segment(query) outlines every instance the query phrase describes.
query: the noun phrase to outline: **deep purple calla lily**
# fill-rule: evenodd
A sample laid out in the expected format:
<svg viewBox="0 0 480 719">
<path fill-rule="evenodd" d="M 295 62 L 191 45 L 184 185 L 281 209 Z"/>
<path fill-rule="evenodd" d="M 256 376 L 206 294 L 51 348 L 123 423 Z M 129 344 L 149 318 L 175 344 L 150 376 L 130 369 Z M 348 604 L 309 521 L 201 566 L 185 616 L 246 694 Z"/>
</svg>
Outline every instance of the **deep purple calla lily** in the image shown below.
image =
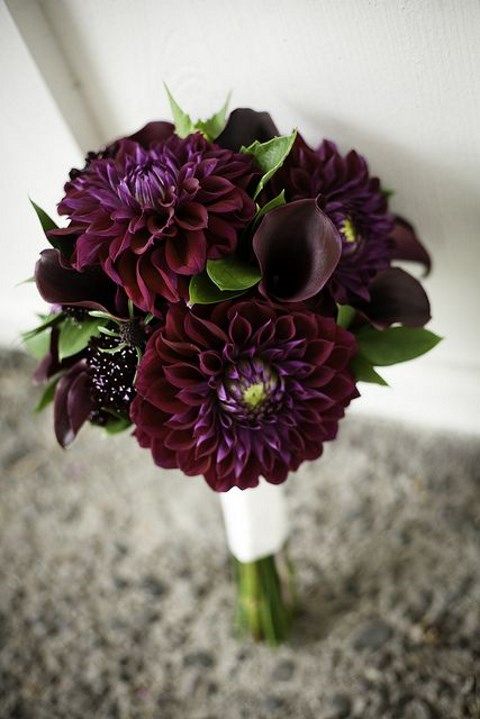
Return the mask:
<svg viewBox="0 0 480 719">
<path fill-rule="evenodd" d="M 247 147 L 257 140 L 262 143 L 267 141 L 280 134 L 269 113 L 256 111 L 250 108 L 238 108 L 231 113 L 223 131 L 215 141 L 220 147 L 237 152 L 244 146 Z"/>
<path fill-rule="evenodd" d="M 265 215 L 253 238 L 253 248 L 261 268 L 263 278 L 258 289 L 264 294 L 285 302 L 295 302 L 309 299 L 322 290 L 334 271 L 340 259 L 342 248 L 342 242 L 338 231 L 332 222 L 319 207 L 317 201 L 313 199 L 297 200 L 275 209 Z"/>
<path fill-rule="evenodd" d="M 413 277 L 403 270 L 395 267 L 380 272 L 374 279 L 370 285 L 370 302 L 358 303 L 357 308 L 375 327 L 382 329 L 396 323 L 412 327 L 423 327 L 431 318 L 429 300 L 421 284 Z"/>
<path fill-rule="evenodd" d="M 59 380 L 55 393 L 54 412 L 54 429 L 57 440 L 61 446 L 65 448 L 71 444 L 83 424 L 87 421 L 95 407 L 89 388 L 90 381 L 86 359 L 81 359 Z"/>
<path fill-rule="evenodd" d="M 118 316 L 126 316 L 127 306 L 127 299 L 125 294 L 98 266 L 90 267 L 80 272 L 72 268 L 67 264 L 59 251 L 55 249 L 47 249 L 42 252 L 35 268 L 35 281 L 39 292 L 45 301 L 54 304 L 73 306 L 106 311 Z"/>
<path fill-rule="evenodd" d="M 418 238 L 412 225 L 402 217 L 396 215 L 394 228 L 390 236 L 392 244 L 391 258 L 395 260 L 402 260 L 416 262 L 422 264 L 425 269 L 425 276 L 430 273 L 432 264 L 430 255 Z"/>
</svg>

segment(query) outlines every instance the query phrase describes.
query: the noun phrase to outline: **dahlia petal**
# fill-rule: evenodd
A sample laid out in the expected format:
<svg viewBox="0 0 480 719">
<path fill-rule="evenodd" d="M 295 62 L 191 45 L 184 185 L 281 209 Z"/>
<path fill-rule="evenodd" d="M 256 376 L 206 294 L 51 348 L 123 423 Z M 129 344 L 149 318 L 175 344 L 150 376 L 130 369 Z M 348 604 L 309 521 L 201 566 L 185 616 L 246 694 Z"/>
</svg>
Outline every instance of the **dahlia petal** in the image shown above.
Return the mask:
<svg viewBox="0 0 480 719">
<path fill-rule="evenodd" d="M 229 180 L 223 177 L 217 176 L 210 176 L 201 181 L 198 194 L 198 199 L 206 204 L 208 204 L 218 198 L 230 193 L 235 189 L 235 185 Z"/>
<path fill-rule="evenodd" d="M 86 232 L 77 238 L 74 255 L 74 264 L 77 270 L 81 270 L 90 265 L 98 264 L 100 258 L 104 249 L 108 248 L 108 243 L 106 238 L 97 235 L 93 235 Z"/>
<path fill-rule="evenodd" d="M 231 322 L 229 330 L 229 335 L 233 343 L 241 346 L 247 343 L 251 336 L 252 332 L 251 324 L 245 319 L 237 314 L 236 314 Z"/>
<path fill-rule="evenodd" d="M 315 340 L 309 343 L 305 359 L 313 364 L 320 365 L 324 363 L 333 352 L 335 345 L 333 341 L 323 340 Z"/>
<path fill-rule="evenodd" d="M 321 367 L 316 367 L 313 372 L 309 375 L 308 382 L 309 386 L 314 387 L 321 387 L 328 383 L 334 377 L 336 373 L 336 369 L 332 369 L 328 367 L 325 366 Z"/>
<path fill-rule="evenodd" d="M 192 314 L 188 314 L 185 319 L 184 323 L 184 327 L 188 337 L 193 341 L 198 342 L 201 347 L 211 348 L 215 347 L 222 348 L 228 340 L 228 336 L 218 327 L 211 322 L 200 318 Z"/>
<path fill-rule="evenodd" d="M 190 431 L 186 430 L 184 431 L 174 430 L 167 433 L 164 441 L 167 448 L 177 451 L 182 451 L 190 449 L 196 445 L 196 440 Z"/>
<path fill-rule="evenodd" d="M 166 240 L 165 249 L 165 256 L 169 267 L 178 274 L 192 275 L 200 273 L 204 269 L 206 262 L 206 251 L 207 245 L 205 235 L 202 231 L 194 232 L 190 231 L 182 237 L 178 237 Z"/>
<path fill-rule="evenodd" d="M 178 207 L 175 213 L 175 220 L 177 225 L 187 230 L 200 230 L 208 226 L 208 212 L 206 207 L 197 202 L 187 202 Z M 230 212 L 230 208 L 225 209 L 220 211 Z"/>
<path fill-rule="evenodd" d="M 195 386 L 204 382 L 204 378 L 199 368 L 198 368 L 193 365 L 184 363 L 178 363 L 163 368 L 166 379 L 175 386 L 181 388 Z"/>
<path fill-rule="evenodd" d="M 207 375 L 216 375 L 222 370 L 223 366 L 221 358 L 217 352 L 211 351 L 205 351 L 199 354 L 199 364 L 201 371 Z"/>
<path fill-rule="evenodd" d="M 151 446 L 152 454 L 155 464 L 166 469 L 175 469 L 178 465 L 177 456 L 174 450 L 172 450 L 166 446 L 163 439 L 154 439 Z"/>
<path fill-rule="evenodd" d="M 234 191 L 227 196 L 223 196 L 216 201 L 209 203 L 208 208 L 209 212 L 221 214 L 234 213 L 238 210 L 241 210 L 244 206 L 244 200 L 243 193 L 238 192 L 233 188 Z"/>
</svg>

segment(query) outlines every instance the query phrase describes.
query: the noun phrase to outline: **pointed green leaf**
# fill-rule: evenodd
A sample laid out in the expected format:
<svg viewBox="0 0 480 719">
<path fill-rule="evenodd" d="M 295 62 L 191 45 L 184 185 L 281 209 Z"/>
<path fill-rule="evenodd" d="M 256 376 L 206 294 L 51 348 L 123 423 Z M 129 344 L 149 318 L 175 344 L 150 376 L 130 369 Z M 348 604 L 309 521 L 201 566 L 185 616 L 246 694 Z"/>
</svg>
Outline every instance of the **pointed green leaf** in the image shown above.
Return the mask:
<svg viewBox="0 0 480 719">
<path fill-rule="evenodd" d="M 89 318 L 79 322 L 69 317 L 67 317 L 61 326 L 58 345 L 59 360 L 62 360 L 79 352 L 85 348 L 92 336 L 97 336 L 100 334 L 99 327 L 99 321 L 94 318 Z"/>
<path fill-rule="evenodd" d="M 185 138 L 194 131 L 194 124 L 189 115 L 182 110 L 175 100 L 165 82 L 164 85 L 170 105 L 174 122 L 176 134 L 181 138 Z"/>
<path fill-rule="evenodd" d="M 205 136 L 207 140 L 212 141 L 216 139 L 221 133 L 225 127 L 226 123 L 227 113 L 231 93 L 229 93 L 224 104 L 220 110 L 205 121 L 201 120 L 197 120 L 194 127 L 196 130 L 200 130 Z"/>
<path fill-rule="evenodd" d="M 29 198 L 32 205 L 35 211 L 43 229 L 45 234 L 50 230 L 55 229 L 58 227 L 56 224 L 45 211 L 41 208 L 30 198 Z"/>
<path fill-rule="evenodd" d="M 342 327 L 346 329 L 349 327 L 355 315 L 356 311 L 354 308 L 348 305 L 338 305 L 337 324 Z"/>
<path fill-rule="evenodd" d="M 49 244 L 56 249 L 64 253 L 66 248 L 65 243 L 58 238 L 49 237 L 47 233 L 51 230 L 58 229 L 57 225 L 44 210 L 37 205 L 34 201 L 29 198 L 32 205 L 36 213 Z"/>
<path fill-rule="evenodd" d="M 41 329 L 33 334 L 27 334 L 22 337 L 23 343 L 27 352 L 33 356 L 36 359 L 40 360 L 46 355 L 50 347 L 50 327 L 48 326 Z"/>
<path fill-rule="evenodd" d="M 40 325 L 33 329 L 29 331 L 22 333 L 22 339 L 27 341 L 33 337 L 44 331 L 45 329 L 54 325 L 60 322 L 64 317 L 64 312 L 60 312 L 44 316 Z"/>
<path fill-rule="evenodd" d="M 53 401 L 57 384 L 62 374 L 57 374 L 49 379 L 47 383 L 44 385 L 42 393 L 34 409 L 35 412 L 40 412 Z"/>
<path fill-rule="evenodd" d="M 189 292 L 191 304 L 211 304 L 231 299 L 241 295 L 243 292 L 222 291 L 209 277 L 206 271 L 200 274 L 192 277 L 190 281 Z"/>
<path fill-rule="evenodd" d="M 20 282 L 18 282 L 15 286 L 15 288 L 19 287 L 26 284 L 33 283 L 35 282 L 35 278 L 36 277 L 32 276 Z"/>
<path fill-rule="evenodd" d="M 261 273 L 258 267 L 255 267 L 232 256 L 223 259 L 207 261 L 207 273 L 210 278 L 220 290 L 229 291 L 245 290 L 253 286 L 259 282 L 261 278 Z"/>
<path fill-rule="evenodd" d="M 350 368 L 357 380 L 369 383 L 375 383 L 384 386 L 388 386 L 388 384 L 375 370 L 371 363 L 360 353 L 353 358 L 350 364 Z"/>
<path fill-rule="evenodd" d="M 383 330 L 377 330 L 371 327 L 365 327 L 358 332 L 357 339 L 361 352 L 373 365 L 386 366 L 410 360 L 426 353 L 438 344 L 442 338 L 423 328 L 399 327 L 393 327 Z"/>
<path fill-rule="evenodd" d="M 242 147 L 240 151 L 244 153 L 252 155 L 255 159 L 257 164 L 264 174 L 260 180 L 254 195 L 254 199 L 259 195 L 265 185 L 282 165 L 291 150 L 297 135 L 297 130 L 294 130 L 290 135 L 275 137 L 265 143 L 261 143 L 257 140 L 252 143 L 248 148 Z"/>
<path fill-rule="evenodd" d="M 286 204 L 285 194 L 285 190 L 282 190 L 278 195 L 268 202 L 262 207 L 258 207 L 257 212 L 255 218 L 255 224 L 267 213 L 275 208 Z"/>
</svg>

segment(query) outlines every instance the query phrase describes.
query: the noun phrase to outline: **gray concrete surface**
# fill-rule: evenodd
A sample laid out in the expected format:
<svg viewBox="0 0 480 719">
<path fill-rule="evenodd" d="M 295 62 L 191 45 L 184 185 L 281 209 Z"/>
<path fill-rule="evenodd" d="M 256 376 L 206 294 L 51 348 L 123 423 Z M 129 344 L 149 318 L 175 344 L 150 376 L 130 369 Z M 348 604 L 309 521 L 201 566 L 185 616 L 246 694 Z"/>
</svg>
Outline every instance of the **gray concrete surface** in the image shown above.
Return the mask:
<svg viewBox="0 0 480 719">
<path fill-rule="evenodd" d="M 106 440 L 98 430 L 86 428 L 73 448 L 64 453 L 54 444 L 50 413 L 32 416 L 31 362 L 21 355 L 3 354 L 0 384 L 0 718 L 70 719 L 113 718 L 208 719 L 273 718 L 330 719 L 345 717 L 418 719 L 480 717 L 480 449 L 478 441 L 354 418 L 344 420 L 339 439 L 319 462 L 307 465 L 287 483 L 293 523 L 290 554 L 296 565 L 300 611 L 290 643 L 276 650 L 236 640 L 231 629 L 233 595 L 218 500 L 202 481 L 159 470 L 128 435 Z"/>
</svg>

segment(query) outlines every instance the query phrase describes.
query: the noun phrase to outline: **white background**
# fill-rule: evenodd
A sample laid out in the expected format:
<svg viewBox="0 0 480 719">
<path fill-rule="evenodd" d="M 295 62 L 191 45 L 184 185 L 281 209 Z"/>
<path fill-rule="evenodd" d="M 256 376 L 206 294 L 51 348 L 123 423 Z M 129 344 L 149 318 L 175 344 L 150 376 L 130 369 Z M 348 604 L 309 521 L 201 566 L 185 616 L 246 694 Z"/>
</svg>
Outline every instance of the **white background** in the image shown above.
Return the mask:
<svg viewBox="0 0 480 719">
<path fill-rule="evenodd" d="M 150 119 L 170 116 L 161 82 L 166 81 L 183 107 L 193 115 L 205 116 L 220 107 L 229 88 L 233 90 L 232 104 L 270 110 L 282 132 L 297 126 L 313 144 L 325 136 L 335 139 L 345 151 L 353 146 L 368 157 L 371 167 L 387 187 L 394 188 L 393 209 L 411 219 L 434 256 L 434 273 L 426 284 L 433 306 L 432 328 L 447 338 L 434 352 L 422 359 L 384 372 L 394 388 L 365 387 L 356 411 L 370 411 L 458 430 L 480 432 L 479 285 L 480 247 L 480 4 L 475 0 L 181 0 L 9 0 L 6 5 L 0 2 L 0 135 L 2 166 L 0 177 L 1 227 L 0 302 L 0 341 L 12 345 L 20 328 L 31 325 L 33 312 L 40 305 L 31 286 L 13 287 L 32 272 L 35 257 L 44 242 L 27 200 L 27 194 L 53 213 L 69 168 L 80 163 L 82 154 L 118 135 L 130 133 Z"/>
</svg>

